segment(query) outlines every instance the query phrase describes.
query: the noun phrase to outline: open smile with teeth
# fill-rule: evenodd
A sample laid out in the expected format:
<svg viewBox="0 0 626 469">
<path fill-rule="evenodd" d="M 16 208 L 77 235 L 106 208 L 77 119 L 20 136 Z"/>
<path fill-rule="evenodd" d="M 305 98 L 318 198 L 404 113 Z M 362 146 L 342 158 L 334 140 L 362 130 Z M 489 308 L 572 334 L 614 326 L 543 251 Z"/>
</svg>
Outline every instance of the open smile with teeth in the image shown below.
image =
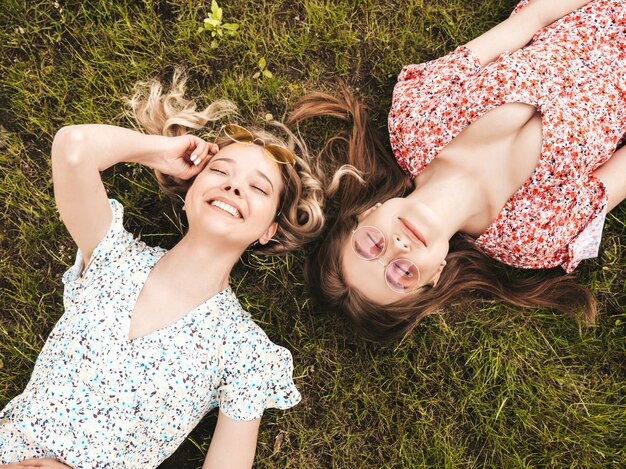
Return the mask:
<svg viewBox="0 0 626 469">
<path fill-rule="evenodd" d="M 216 200 L 210 201 L 210 205 L 218 208 L 232 216 L 236 218 L 240 218 L 242 217 L 240 212 L 234 207 L 233 206 L 222 201 Z"/>
</svg>

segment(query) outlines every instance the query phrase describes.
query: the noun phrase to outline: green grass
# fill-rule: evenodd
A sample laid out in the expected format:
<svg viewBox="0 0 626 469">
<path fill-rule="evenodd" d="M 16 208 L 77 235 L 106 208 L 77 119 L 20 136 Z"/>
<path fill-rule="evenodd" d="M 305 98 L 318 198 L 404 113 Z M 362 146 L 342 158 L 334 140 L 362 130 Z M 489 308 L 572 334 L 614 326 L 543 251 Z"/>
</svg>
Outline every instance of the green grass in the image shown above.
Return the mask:
<svg viewBox="0 0 626 469">
<path fill-rule="evenodd" d="M 195 34 L 211 4 L 192 0 L 60 2 L 3 0 L 0 10 L 0 380 L 0 407 L 24 389 L 41 346 L 63 310 L 60 274 L 72 264 L 76 249 L 56 213 L 52 192 L 49 155 L 53 133 L 64 124 L 93 122 L 130 124 L 121 117 L 122 99 L 135 81 L 153 76 L 167 77 L 175 64 L 184 64 L 191 74 L 189 94 L 205 104 L 220 96 L 237 102 L 246 120 L 261 121 L 267 111 L 279 117 L 303 92 L 327 88 L 336 76 L 347 79 L 371 105 L 378 125 L 384 125 L 395 77 L 403 64 L 431 59 L 476 36 L 508 15 L 515 2 L 491 0 L 327 1 L 323 0 L 223 2 L 224 21 L 240 24 L 240 33 L 211 49 L 209 37 Z M 626 466 L 626 207 L 622 205 L 608 216 L 600 259 L 584 262 L 576 271 L 577 278 L 596 292 L 601 306 L 597 327 L 583 329 L 568 316 L 544 310 L 522 311 L 498 304 L 459 308 L 426 319 L 411 336 L 399 343 L 381 346 L 361 341 L 340 317 L 313 308 L 302 281 L 303 251 L 283 258 L 247 258 L 234 272 L 232 283 L 244 304 L 273 340 L 293 351 L 296 382 L 304 400 L 291 411 L 266 411 L 259 438 L 256 467 L 350 468 L 371 467 L 620 467 Z M 146 169 L 119 165 L 103 175 L 110 193 L 127 207 L 127 227 L 151 243 L 171 247 L 179 237 L 182 227 Z M 211 412 L 164 467 L 200 467 L 215 424 L 216 414 Z M 274 78 L 252 79 L 262 56 Z M 322 128 L 305 127 L 311 138 L 330 132 L 337 123 L 324 122 Z"/>
</svg>

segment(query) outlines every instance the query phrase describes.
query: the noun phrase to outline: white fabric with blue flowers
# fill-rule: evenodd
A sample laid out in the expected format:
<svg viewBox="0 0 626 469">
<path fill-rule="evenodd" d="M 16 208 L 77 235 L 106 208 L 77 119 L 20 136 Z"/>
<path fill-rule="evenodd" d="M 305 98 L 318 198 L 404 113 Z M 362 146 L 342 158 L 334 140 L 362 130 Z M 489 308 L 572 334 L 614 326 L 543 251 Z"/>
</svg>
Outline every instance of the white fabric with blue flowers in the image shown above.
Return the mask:
<svg viewBox="0 0 626 469">
<path fill-rule="evenodd" d="M 8 403 L 0 413 L 0 421 L 8 422 L 46 453 L 73 467 L 121 467 L 144 468 L 155 467 L 172 454 L 208 411 L 218 406 L 226 416 L 238 420 L 251 420 L 261 416 L 265 408 L 289 408 L 300 402 L 300 395 L 292 380 L 293 362 L 288 350 L 273 343 L 242 307 L 229 287 L 200 305 L 173 324 L 141 337 L 128 340 L 132 310 L 151 269 L 167 250 L 148 246 L 123 228 L 123 205 L 109 198 L 113 216 L 111 227 L 94 251 L 82 276 L 83 257 L 79 249 L 74 265 L 63 274 L 65 311 L 50 334 L 37 360 L 30 380 L 23 392 Z"/>
</svg>

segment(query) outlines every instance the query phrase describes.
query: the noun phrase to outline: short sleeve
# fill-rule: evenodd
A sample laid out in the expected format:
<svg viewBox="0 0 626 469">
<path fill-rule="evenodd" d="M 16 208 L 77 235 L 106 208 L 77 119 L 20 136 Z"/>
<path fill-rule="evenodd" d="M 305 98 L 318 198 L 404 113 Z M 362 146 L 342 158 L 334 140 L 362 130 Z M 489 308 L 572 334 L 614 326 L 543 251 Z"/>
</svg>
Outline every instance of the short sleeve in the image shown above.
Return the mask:
<svg viewBox="0 0 626 469">
<path fill-rule="evenodd" d="M 293 363 L 291 353 L 286 349 L 271 342 L 261 330 L 250 328 L 245 334 L 238 333 L 226 341 L 222 350 L 223 370 L 222 380 L 218 390 L 219 408 L 225 415 L 235 420 L 252 420 L 261 417 L 266 408 L 287 409 L 296 405 L 302 399 L 293 382 Z"/>
<path fill-rule="evenodd" d="M 444 56 L 437 59 L 419 64 L 405 65 L 398 76 L 398 82 L 407 81 L 412 81 L 414 86 L 428 87 L 428 91 L 432 93 L 436 93 L 447 87 L 451 82 L 459 84 L 480 71 L 481 67 L 479 60 L 473 52 L 465 46 L 460 46 L 455 49 Z"/>
<path fill-rule="evenodd" d="M 84 271 L 83 270 L 83 262 L 84 258 L 82 252 L 78 248 L 74 264 L 62 275 L 62 281 L 66 289 L 72 289 L 79 284 L 85 285 L 92 282 L 96 274 L 111 268 L 126 252 L 129 246 L 133 241 L 133 235 L 123 228 L 123 216 L 124 210 L 122 205 L 116 199 L 109 199 L 109 203 L 112 211 L 112 221 L 108 231 L 95 248 Z"/>
<path fill-rule="evenodd" d="M 521 0 L 515 7 L 512 12 L 510 16 L 512 16 L 516 14 L 524 7 L 528 4 L 529 0 Z"/>
<path fill-rule="evenodd" d="M 594 258 L 598 256 L 606 214 L 606 211 L 597 216 L 580 234 L 573 243 L 568 246 L 569 259 L 566 263 L 562 264 L 563 269 L 568 273 L 572 272 L 582 260 L 587 259 Z"/>
</svg>

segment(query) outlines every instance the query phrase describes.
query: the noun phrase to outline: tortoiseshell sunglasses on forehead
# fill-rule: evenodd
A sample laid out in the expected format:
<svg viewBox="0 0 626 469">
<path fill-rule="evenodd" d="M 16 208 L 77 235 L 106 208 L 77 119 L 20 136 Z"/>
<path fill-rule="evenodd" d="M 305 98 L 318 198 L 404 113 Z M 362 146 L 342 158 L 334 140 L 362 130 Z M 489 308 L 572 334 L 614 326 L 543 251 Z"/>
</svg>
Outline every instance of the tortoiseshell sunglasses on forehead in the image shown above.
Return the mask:
<svg viewBox="0 0 626 469">
<path fill-rule="evenodd" d="M 281 164 L 295 164 L 296 158 L 293 152 L 282 146 L 270 143 L 266 144 L 262 139 L 255 137 L 253 133 L 243 127 L 236 124 L 227 124 L 222 126 L 217 134 L 216 139 L 217 140 L 222 132 L 223 131 L 226 136 L 235 142 L 245 144 L 254 144 L 258 142 L 262 145 L 263 152 L 274 161 Z"/>
</svg>

